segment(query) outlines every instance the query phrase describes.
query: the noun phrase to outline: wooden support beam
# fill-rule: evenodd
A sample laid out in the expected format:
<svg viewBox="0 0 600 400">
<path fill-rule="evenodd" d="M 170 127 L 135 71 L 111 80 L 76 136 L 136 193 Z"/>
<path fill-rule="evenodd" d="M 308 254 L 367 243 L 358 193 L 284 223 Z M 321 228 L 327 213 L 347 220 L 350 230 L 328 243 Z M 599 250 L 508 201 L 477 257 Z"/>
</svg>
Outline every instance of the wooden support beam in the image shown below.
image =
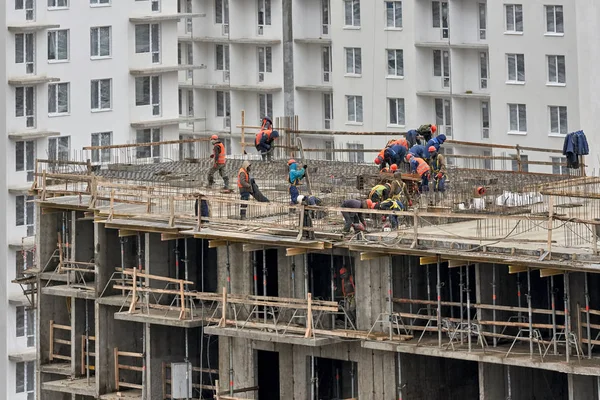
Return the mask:
<svg viewBox="0 0 600 400">
<path fill-rule="evenodd" d="M 448 266 L 449 268 L 453 268 L 471 265 L 474 263 L 472 262 L 460 260 L 448 260 Z"/>
<path fill-rule="evenodd" d="M 264 250 L 269 249 L 274 247 L 272 247 L 258 244 L 243 244 L 243 252 L 251 252 Z"/>
<path fill-rule="evenodd" d="M 508 266 L 509 270 L 509 274 L 521 273 L 522 272 L 527 272 L 527 267 L 523 266 L 518 266 L 510 265 Z"/>
<path fill-rule="evenodd" d="M 181 235 L 181 234 L 162 233 L 161 236 L 161 241 L 165 241 L 182 239 L 190 236 Z"/>
<path fill-rule="evenodd" d="M 420 265 L 436 264 L 438 259 L 438 257 L 436 256 L 426 256 L 424 257 L 420 257 Z"/>
<path fill-rule="evenodd" d="M 228 242 L 224 240 L 209 240 L 209 248 L 215 248 L 219 247 L 226 246 Z"/>
<path fill-rule="evenodd" d="M 389 257 L 389 255 L 384 253 L 368 252 L 361 252 L 360 255 L 360 260 L 362 261 L 366 261 L 375 259 L 383 257 Z"/>
<path fill-rule="evenodd" d="M 557 269 L 546 268 L 544 269 L 540 269 L 540 276 L 541 278 L 564 274 L 565 271 Z"/>
<path fill-rule="evenodd" d="M 301 255 L 309 252 L 309 250 L 308 249 L 300 248 L 287 248 L 286 251 L 286 256 L 290 257 L 291 256 Z"/>
<path fill-rule="evenodd" d="M 137 234 L 137 232 L 132 230 L 123 229 L 119 229 L 118 234 L 119 237 L 123 237 L 136 236 Z"/>
</svg>

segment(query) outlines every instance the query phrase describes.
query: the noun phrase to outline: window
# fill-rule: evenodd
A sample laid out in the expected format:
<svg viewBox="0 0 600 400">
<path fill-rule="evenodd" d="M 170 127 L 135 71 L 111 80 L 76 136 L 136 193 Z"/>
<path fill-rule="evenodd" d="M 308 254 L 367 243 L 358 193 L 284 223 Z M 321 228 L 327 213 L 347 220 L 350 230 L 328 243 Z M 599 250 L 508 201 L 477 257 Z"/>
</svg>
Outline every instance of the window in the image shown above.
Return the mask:
<svg viewBox="0 0 600 400">
<path fill-rule="evenodd" d="M 323 83 L 327 83 L 331 82 L 332 62 L 332 54 L 330 46 L 322 46 L 322 57 L 323 79 Z"/>
<path fill-rule="evenodd" d="M 362 71 L 361 48 L 345 48 L 346 58 L 346 73 L 354 75 L 361 75 Z"/>
<path fill-rule="evenodd" d="M 109 5 L 111 0 L 90 0 L 90 5 L 93 6 L 105 5 Z"/>
<path fill-rule="evenodd" d="M 136 99 L 136 106 L 145 106 L 152 105 L 152 115 L 160 115 L 160 76 L 148 76 L 146 77 L 137 77 L 135 81 Z"/>
<path fill-rule="evenodd" d="M 34 267 L 35 257 L 35 249 L 29 250 L 21 250 L 17 251 L 15 259 L 16 263 L 16 277 L 22 277 L 26 271 Z"/>
<path fill-rule="evenodd" d="M 566 84 L 566 77 L 565 56 L 559 55 L 547 55 L 548 73 L 548 83 L 562 85 Z"/>
<path fill-rule="evenodd" d="M 485 139 L 489 139 L 490 129 L 490 107 L 489 102 L 485 101 L 481 101 L 481 116 L 482 138 Z"/>
<path fill-rule="evenodd" d="M 257 48 L 258 50 L 258 63 L 259 77 L 258 82 L 264 82 L 265 76 L 265 72 L 270 73 L 272 72 L 272 48 L 269 46 L 264 47 L 262 46 Z"/>
<path fill-rule="evenodd" d="M 50 138 L 48 141 L 48 155 L 49 159 L 54 160 L 69 160 L 70 144 L 70 137 L 64 136 L 65 137 Z"/>
<path fill-rule="evenodd" d="M 16 393 L 27 393 L 27 400 L 33 400 L 35 397 L 35 361 L 31 361 L 27 362 L 16 362 Z"/>
<path fill-rule="evenodd" d="M 107 110 L 111 110 L 111 93 L 112 79 L 103 79 L 99 80 L 91 80 L 91 109 L 94 111 Z"/>
<path fill-rule="evenodd" d="M 507 59 L 508 77 L 507 81 L 511 83 L 518 83 L 525 82 L 525 71 L 524 54 L 507 54 Z"/>
<path fill-rule="evenodd" d="M 53 31 L 48 31 L 48 61 L 65 61 L 69 59 L 69 30 L 57 30 Z"/>
<path fill-rule="evenodd" d="M 509 132 L 519 132 L 526 133 L 527 131 L 526 104 L 508 104 L 509 112 Z"/>
<path fill-rule="evenodd" d="M 560 35 L 564 34 L 563 6 L 559 5 L 546 5 L 546 32 L 552 34 L 558 34 Z"/>
<path fill-rule="evenodd" d="M 15 117 L 26 117 L 26 125 L 29 129 L 35 126 L 35 91 L 33 86 L 27 86 L 23 87 L 15 87 Z"/>
<path fill-rule="evenodd" d="M 360 27 L 361 24 L 360 19 L 360 0 L 344 0 L 345 22 L 345 26 L 349 26 Z"/>
<path fill-rule="evenodd" d="M 48 7 L 49 9 L 54 8 L 68 8 L 69 6 L 69 1 L 67 0 L 48 0 Z"/>
<path fill-rule="evenodd" d="M 363 123 L 363 101 L 362 96 L 355 96 L 349 95 L 351 96 L 346 96 L 347 106 L 347 122 L 352 123 Z"/>
<path fill-rule="evenodd" d="M 69 99 L 70 83 L 58 83 L 54 84 L 48 84 L 48 114 L 65 114 L 69 113 Z"/>
<path fill-rule="evenodd" d="M 188 33 L 192 33 L 193 25 L 193 19 L 191 18 L 186 18 L 185 22 L 185 32 Z M 185 0 L 185 12 L 190 14 L 193 13 L 192 1 L 190 0 Z"/>
<path fill-rule="evenodd" d="M 480 88 L 483 89 L 487 89 L 488 87 L 489 72 L 488 53 L 486 52 L 480 52 Z"/>
<path fill-rule="evenodd" d="M 523 16 L 522 5 L 518 4 L 505 4 L 506 28 L 506 32 L 513 33 L 523 33 Z"/>
<path fill-rule="evenodd" d="M 194 91 L 192 90 L 186 90 L 187 96 L 187 117 L 192 118 L 194 117 Z M 188 124 L 191 124 L 193 127 L 193 121 L 189 121 Z"/>
<path fill-rule="evenodd" d="M 149 129 L 137 130 L 136 135 L 136 143 L 140 144 L 143 143 L 153 143 L 160 142 L 161 138 L 161 132 L 160 128 L 153 128 Z M 136 147 L 136 154 L 137 158 L 149 158 L 160 157 L 160 145 L 156 145 L 154 146 L 150 145 L 148 146 L 144 146 Z"/>
<path fill-rule="evenodd" d="M 478 8 L 479 6 L 479 39 L 481 40 L 485 40 L 487 36 L 487 4 L 485 3 L 479 3 Z"/>
<path fill-rule="evenodd" d="M 389 124 L 392 125 L 405 126 L 405 102 L 403 98 L 388 98 L 389 108 Z"/>
<path fill-rule="evenodd" d="M 512 170 L 515 171 L 528 172 L 528 156 L 526 155 L 521 155 L 520 158 L 520 164 L 518 159 L 517 158 L 517 154 L 513 155 L 513 159 L 511 162 Z"/>
<path fill-rule="evenodd" d="M 448 2 L 444 1 L 432 1 L 432 24 L 433 28 L 441 28 L 441 39 L 449 39 L 449 13 Z"/>
<path fill-rule="evenodd" d="M 450 86 L 450 68 L 449 51 L 445 50 L 433 50 L 434 77 L 441 77 L 442 81 L 442 87 L 447 88 Z"/>
<path fill-rule="evenodd" d="M 29 182 L 33 181 L 34 176 L 35 150 L 35 141 L 16 141 L 15 144 L 15 161 L 16 159 L 15 168 L 16 172 L 27 172 L 27 181 Z"/>
<path fill-rule="evenodd" d="M 23 306 L 16 306 L 16 337 L 27 337 L 27 346 L 30 347 L 34 346 L 35 342 L 35 310 L 27 309 Z"/>
<path fill-rule="evenodd" d="M 160 10 L 160 0 L 151 0 L 151 11 L 155 12 L 159 12 Z"/>
<path fill-rule="evenodd" d="M 34 217 L 34 196 L 26 196 L 20 195 L 15 197 L 16 201 L 16 226 L 27 226 L 27 236 L 32 236 L 34 232 L 34 226 L 35 222 Z"/>
<path fill-rule="evenodd" d="M 486 170 L 491 170 L 493 169 L 492 162 L 494 160 L 490 159 L 484 159 L 483 162 L 483 168 Z M 484 150 L 483 152 L 483 156 L 486 157 L 492 157 L 493 154 L 491 150 Z"/>
<path fill-rule="evenodd" d="M 182 116 L 183 114 L 183 102 L 182 93 L 182 89 L 178 89 L 178 99 L 179 105 L 178 103 L 179 109 L 179 115 Z"/>
<path fill-rule="evenodd" d="M 438 134 L 442 133 L 448 136 L 452 136 L 452 124 L 451 105 L 451 101 L 448 99 L 444 99 L 436 98 L 434 101 L 435 105 L 436 123 L 438 130 Z"/>
<path fill-rule="evenodd" d="M 402 1 L 386 1 L 386 28 L 402 28 L 403 24 L 402 23 Z"/>
<path fill-rule="evenodd" d="M 24 0 L 15 0 L 15 10 L 22 10 L 24 7 Z"/>
<path fill-rule="evenodd" d="M 187 65 L 193 66 L 193 45 L 192 43 L 188 43 L 187 45 L 186 43 L 187 55 Z M 188 69 L 186 75 L 187 79 L 192 79 L 193 77 L 193 69 Z"/>
<path fill-rule="evenodd" d="M 101 132 L 97 133 L 91 133 L 91 146 L 108 146 L 112 145 L 112 132 Z M 99 162 L 106 163 L 111 161 L 111 149 L 93 149 L 92 152 L 92 162 L 98 163 Z"/>
<path fill-rule="evenodd" d="M 273 95 L 271 94 L 259 94 L 259 117 L 262 118 L 266 116 L 272 117 L 273 113 Z"/>
<path fill-rule="evenodd" d="M 347 143 L 347 148 L 351 150 L 355 150 L 357 151 L 347 153 L 349 154 L 349 162 L 360 163 L 364 163 L 364 144 L 356 143 Z"/>
<path fill-rule="evenodd" d="M 217 44 L 216 47 L 216 70 L 225 71 L 230 71 L 229 53 L 229 45 L 225 45 Z"/>
<path fill-rule="evenodd" d="M 557 175 L 569 175 L 569 172 L 567 166 L 566 168 L 567 161 L 565 157 L 551 157 L 552 167 L 552 174 Z"/>
<path fill-rule="evenodd" d="M 230 117 L 230 91 L 216 91 L 216 101 L 217 117 Z"/>
<path fill-rule="evenodd" d="M 324 121 L 324 129 L 331 129 L 333 120 L 333 93 L 324 93 L 323 96 Z"/>
<path fill-rule="evenodd" d="M 324 35 L 328 35 L 329 33 L 330 17 L 330 0 L 321 0 L 321 15 L 322 29 L 321 33 Z"/>
<path fill-rule="evenodd" d="M 258 11 L 257 15 L 258 19 L 258 25 L 261 26 L 267 25 L 271 25 L 271 0 L 258 0 Z"/>
<path fill-rule="evenodd" d="M 90 55 L 92 58 L 111 57 L 111 26 L 105 26 L 103 27 L 94 27 L 90 29 Z"/>
<path fill-rule="evenodd" d="M 25 11 L 25 19 L 28 21 L 33 21 L 35 17 L 35 0 L 25 0 L 25 5 L 24 3 Z"/>
<path fill-rule="evenodd" d="M 135 26 L 135 43 L 136 53 L 146 53 L 151 52 L 152 56 L 152 63 L 160 63 L 160 24 L 141 24 Z"/>
<path fill-rule="evenodd" d="M 229 21 L 229 0 L 215 0 L 215 23 L 219 24 L 223 24 L 228 27 Z M 223 34 L 228 34 L 228 30 L 224 26 Z"/>
<path fill-rule="evenodd" d="M 568 133 L 567 110 L 567 106 L 549 106 L 550 129 L 550 133 L 554 135 L 565 135 Z"/>
<path fill-rule="evenodd" d="M 26 74 L 33 74 L 35 69 L 34 63 L 35 57 L 35 51 L 34 46 L 35 42 L 33 33 L 19 33 L 15 35 L 15 63 L 20 64 L 25 63 L 25 69 Z"/>
<path fill-rule="evenodd" d="M 388 49 L 387 52 L 388 69 L 387 74 L 388 77 L 403 77 L 404 75 L 403 52 L 403 50 L 395 49 Z"/>
<path fill-rule="evenodd" d="M 329 161 L 333 161 L 333 157 L 334 141 L 332 140 L 326 140 L 324 141 L 325 149 L 326 150 L 324 156 L 325 156 L 325 160 Z"/>
</svg>

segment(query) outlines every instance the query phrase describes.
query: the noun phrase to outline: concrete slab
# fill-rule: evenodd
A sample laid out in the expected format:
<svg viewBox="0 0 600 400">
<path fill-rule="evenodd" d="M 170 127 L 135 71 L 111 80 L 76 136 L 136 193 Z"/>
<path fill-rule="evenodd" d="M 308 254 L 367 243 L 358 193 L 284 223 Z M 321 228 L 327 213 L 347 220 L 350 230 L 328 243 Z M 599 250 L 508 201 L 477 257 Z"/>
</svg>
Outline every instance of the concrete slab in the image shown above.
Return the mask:
<svg viewBox="0 0 600 400">
<path fill-rule="evenodd" d="M 42 373 L 54 374 L 59 375 L 63 375 L 70 376 L 71 374 L 71 365 L 72 364 L 63 362 L 61 363 L 55 363 L 42 365 L 40 369 Z"/>
<path fill-rule="evenodd" d="M 200 318 L 198 318 L 191 320 L 182 320 L 178 319 L 179 311 L 175 312 L 159 312 L 152 312 L 155 310 L 150 310 L 150 314 L 140 312 L 132 314 L 126 311 L 114 313 L 114 319 L 119 320 L 168 326 L 186 328 L 194 328 L 202 326 L 208 322 Z"/>
<path fill-rule="evenodd" d="M 68 379 L 45 382 L 42 383 L 42 390 L 53 391 L 78 395 L 96 397 L 95 381 L 95 377 L 90 377 L 89 382 L 88 382 L 87 378 L 75 379 Z"/>
<path fill-rule="evenodd" d="M 142 390 L 126 390 L 113 393 L 106 394 L 99 397 L 99 399 L 104 400 L 121 400 L 125 399 L 136 400 L 142 400 Z"/>
<path fill-rule="evenodd" d="M 42 294 L 47 295 L 59 296 L 66 297 L 73 297 L 83 299 L 94 300 L 96 297 L 95 287 L 91 290 L 90 288 L 84 288 L 82 284 L 78 287 L 64 285 L 59 285 L 55 286 L 48 286 L 42 288 Z"/>
<path fill-rule="evenodd" d="M 120 307 L 129 306 L 128 296 L 114 295 L 116 296 L 109 296 L 101 297 L 96 300 L 98 304 Z"/>
<path fill-rule="evenodd" d="M 297 345 L 311 347 L 317 347 L 329 345 L 339 342 L 339 339 L 331 338 L 326 338 L 306 339 L 302 336 L 289 333 L 283 334 L 278 334 L 274 332 L 267 332 L 247 329 L 243 330 L 232 328 L 206 327 L 204 330 L 205 334 L 211 335 L 231 337 L 250 339 L 254 340 Z"/>
<path fill-rule="evenodd" d="M 40 280 L 43 281 L 48 281 L 53 280 L 51 281 L 67 282 L 67 278 L 66 274 L 59 274 L 53 271 L 47 271 L 49 272 L 44 272 L 39 274 Z"/>
<path fill-rule="evenodd" d="M 13 352 L 9 353 L 8 357 L 10 361 L 15 362 L 22 362 L 33 361 L 37 358 L 36 349 L 34 348 L 30 348 L 29 350 L 21 352 Z"/>
</svg>

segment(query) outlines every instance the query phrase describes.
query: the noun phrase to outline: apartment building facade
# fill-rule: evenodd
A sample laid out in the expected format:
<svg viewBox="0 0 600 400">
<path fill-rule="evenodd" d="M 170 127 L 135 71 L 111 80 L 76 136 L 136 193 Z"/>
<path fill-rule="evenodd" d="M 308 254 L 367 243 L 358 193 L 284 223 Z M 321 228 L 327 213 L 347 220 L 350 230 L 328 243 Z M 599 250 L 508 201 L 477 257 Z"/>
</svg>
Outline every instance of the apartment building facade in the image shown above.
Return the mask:
<svg viewBox="0 0 600 400">
<path fill-rule="evenodd" d="M 241 109 L 245 114 L 246 125 L 256 125 L 261 116 L 298 115 L 300 128 L 310 130 L 402 132 L 425 123 L 435 123 L 450 139 L 525 146 L 561 148 L 566 133 L 585 128 L 580 111 L 579 64 L 585 60 L 580 45 L 582 28 L 577 22 L 577 16 L 585 13 L 585 4 L 558 0 L 519 2 L 489 2 L 480 0 L 418 1 L 310 0 L 299 2 L 280 0 L 262 0 L 232 5 L 226 0 L 206 1 L 182 0 L 179 8 L 205 14 L 206 18 L 194 24 L 179 23 L 181 63 L 202 63 L 207 68 L 191 74 L 180 74 L 180 115 L 199 114 L 207 118 L 195 133 L 222 132 L 240 135 Z M 310 140 L 318 146 L 351 148 L 371 148 L 381 146 L 386 139 L 381 137 L 338 136 Z M 365 156 L 349 154 L 351 160 L 362 161 Z M 560 163 L 562 159 L 558 156 L 544 161 Z M 558 163 L 551 172 L 564 173 Z M 482 150 L 478 155 L 491 155 L 492 150 Z M 457 153 L 467 151 L 456 146 Z M 292 22 L 291 30 L 284 20 Z"/>
<path fill-rule="evenodd" d="M 35 398 L 35 313 L 20 287 L 11 282 L 29 268 L 41 268 L 34 256 L 35 215 L 33 198 L 26 194 L 34 178 L 35 159 L 90 158 L 95 165 L 112 161 L 110 151 L 98 150 L 83 153 L 82 147 L 177 139 L 179 120 L 177 109 L 177 22 L 179 18 L 176 1 L 144 0 L 138 1 L 89 0 L 7 0 L 2 8 L 6 48 L 5 109 L 6 125 L 5 166 L 3 196 L 6 202 L 6 238 L 1 241 L 6 266 L 0 293 L 6 293 L 6 333 L 7 354 L 2 354 L 1 364 L 6 364 L 5 384 L 0 385 L 5 391 L 0 397 L 18 400 Z M 155 147 L 148 147 L 147 153 L 130 152 L 137 157 L 152 158 Z M 132 155 L 124 150 L 124 161 Z"/>
</svg>

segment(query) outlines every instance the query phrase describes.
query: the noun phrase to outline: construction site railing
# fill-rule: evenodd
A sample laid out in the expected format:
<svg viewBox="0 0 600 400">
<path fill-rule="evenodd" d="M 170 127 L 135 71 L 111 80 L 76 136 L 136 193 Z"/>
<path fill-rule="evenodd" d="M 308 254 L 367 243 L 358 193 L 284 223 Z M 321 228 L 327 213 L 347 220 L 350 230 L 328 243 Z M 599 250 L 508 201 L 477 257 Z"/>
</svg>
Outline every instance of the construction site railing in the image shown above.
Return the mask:
<svg viewBox="0 0 600 400">
<path fill-rule="evenodd" d="M 71 362 L 71 345 L 70 334 L 72 329 L 71 326 L 56 324 L 53 320 L 49 320 L 49 361 L 51 362 L 55 359 L 67 361 Z M 67 346 L 68 351 L 69 355 L 66 355 L 55 352 L 55 347 L 57 344 Z M 57 332 L 69 332 L 69 339 L 57 338 Z"/>
<path fill-rule="evenodd" d="M 95 365 L 96 349 L 95 351 L 96 337 L 94 336 L 88 336 L 87 338 L 91 348 L 93 344 L 94 349 L 88 349 L 86 343 L 86 336 L 82 334 L 81 339 L 81 374 L 84 375 L 86 374 L 86 370 L 95 371 Z M 88 358 L 94 358 L 94 361 L 90 361 L 89 366 L 87 362 Z"/>
<path fill-rule="evenodd" d="M 120 351 L 115 346 L 114 351 L 114 355 L 115 383 L 115 387 L 118 392 L 122 388 L 127 388 L 143 390 L 143 385 L 141 384 L 133 383 L 121 381 L 121 370 L 126 371 L 133 371 L 137 372 L 144 373 L 143 360 L 143 353 Z M 122 363 L 124 358 L 130 358 L 136 360 L 142 360 L 142 366 L 135 365 L 131 364 L 126 364 Z"/>
</svg>

